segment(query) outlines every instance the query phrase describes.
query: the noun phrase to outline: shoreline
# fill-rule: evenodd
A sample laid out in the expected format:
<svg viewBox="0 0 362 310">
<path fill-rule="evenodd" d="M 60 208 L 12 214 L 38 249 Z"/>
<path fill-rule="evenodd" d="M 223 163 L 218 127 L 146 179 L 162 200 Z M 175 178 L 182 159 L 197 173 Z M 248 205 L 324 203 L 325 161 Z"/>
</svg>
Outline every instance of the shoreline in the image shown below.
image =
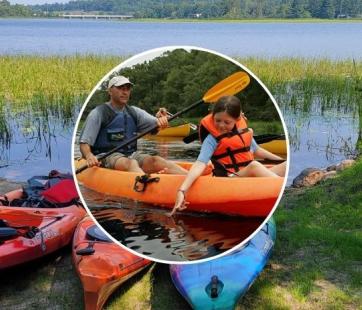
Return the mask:
<svg viewBox="0 0 362 310">
<path fill-rule="evenodd" d="M 362 18 L 349 18 L 331 19 L 309 18 L 289 18 L 291 19 L 283 18 L 244 18 L 238 19 L 216 18 L 198 18 L 200 19 L 192 18 L 131 18 L 126 20 L 114 19 L 110 20 L 106 19 L 100 19 L 102 21 L 115 21 L 125 23 L 129 22 L 160 23 L 238 23 L 242 24 L 257 23 L 287 23 L 285 24 L 294 23 L 298 24 L 309 23 L 362 23 Z M 15 19 L 27 19 L 40 20 L 44 19 L 63 20 L 97 20 L 99 19 L 92 18 L 83 19 L 81 18 L 66 18 L 59 16 L 37 17 L 15 16 L 10 16 L 8 17 L 0 17 L 0 20 Z M 86 16 L 88 14 L 83 14 Z"/>
</svg>

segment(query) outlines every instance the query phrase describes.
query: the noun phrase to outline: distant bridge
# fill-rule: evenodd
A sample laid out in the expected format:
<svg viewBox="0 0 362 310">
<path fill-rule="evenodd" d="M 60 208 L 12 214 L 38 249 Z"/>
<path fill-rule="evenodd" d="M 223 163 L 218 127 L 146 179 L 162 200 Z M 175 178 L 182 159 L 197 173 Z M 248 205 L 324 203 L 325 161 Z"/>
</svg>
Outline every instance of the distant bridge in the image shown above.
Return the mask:
<svg viewBox="0 0 362 310">
<path fill-rule="evenodd" d="M 88 14 L 62 14 L 61 17 L 70 19 L 74 18 L 85 19 L 119 19 L 123 20 L 125 19 L 129 19 L 133 18 L 133 15 L 106 15 Z"/>
</svg>

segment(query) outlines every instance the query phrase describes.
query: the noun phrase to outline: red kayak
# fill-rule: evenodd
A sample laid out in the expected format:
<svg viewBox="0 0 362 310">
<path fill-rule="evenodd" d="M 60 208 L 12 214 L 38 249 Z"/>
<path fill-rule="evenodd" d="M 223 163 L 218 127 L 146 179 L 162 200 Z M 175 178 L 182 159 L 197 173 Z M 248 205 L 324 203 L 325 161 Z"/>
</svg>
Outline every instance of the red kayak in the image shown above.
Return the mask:
<svg viewBox="0 0 362 310">
<path fill-rule="evenodd" d="M 84 216 L 86 212 L 81 206 L 73 205 L 68 207 L 56 209 L 38 209 L 0 206 L 0 269 L 11 267 L 43 256 L 55 251 L 70 243 L 72 237 L 75 229 L 78 223 Z"/>
<path fill-rule="evenodd" d="M 78 197 L 74 185 L 74 181 L 67 175 L 60 175 L 46 177 L 35 177 L 30 180 L 29 185 L 21 189 L 12 191 L 0 197 L 0 269 L 11 267 L 41 257 L 57 250 L 70 243 L 72 237 L 77 225 L 86 213 L 81 204 L 77 202 Z M 36 182 L 41 179 L 45 184 Z"/>
<path fill-rule="evenodd" d="M 101 309 L 110 295 L 124 282 L 150 264 L 152 262 L 135 255 L 111 241 L 93 221 L 90 217 L 86 217 L 78 226 L 74 235 L 72 255 L 74 264 L 84 288 L 84 299 L 85 309 L 90 310 L 97 310 Z"/>
</svg>

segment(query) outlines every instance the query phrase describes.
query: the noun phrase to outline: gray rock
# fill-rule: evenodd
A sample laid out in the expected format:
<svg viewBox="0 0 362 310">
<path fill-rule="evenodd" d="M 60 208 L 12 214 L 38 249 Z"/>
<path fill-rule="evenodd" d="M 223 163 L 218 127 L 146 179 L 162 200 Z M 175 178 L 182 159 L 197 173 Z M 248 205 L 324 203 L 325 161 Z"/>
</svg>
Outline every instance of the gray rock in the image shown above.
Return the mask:
<svg viewBox="0 0 362 310">
<path fill-rule="evenodd" d="M 315 168 L 305 168 L 293 181 L 292 186 L 295 187 L 310 187 L 314 185 L 323 179 L 323 177 L 326 173 L 326 171 L 321 169 Z"/>
<path fill-rule="evenodd" d="M 337 175 L 337 171 L 328 171 L 326 172 L 325 172 L 321 180 L 324 180 L 336 177 Z"/>
<path fill-rule="evenodd" d="M 340 164 L 337 165 L 336 170 L 337 171 L 341 171 L 352 166 L 356 163 L 356 161 L 352 159 L 345 159 L 347 160 L 343 160 Z"/>
<path fill-rule="evenodd" d="M 337 164 L 332 165 L 326 168 L 328 169 L 325 170 L 330 171 L 341 171 L 345 169 L 350 167 L 355 164 L 356 161 L 352 159 L 347 159 Z"/>
</svg>

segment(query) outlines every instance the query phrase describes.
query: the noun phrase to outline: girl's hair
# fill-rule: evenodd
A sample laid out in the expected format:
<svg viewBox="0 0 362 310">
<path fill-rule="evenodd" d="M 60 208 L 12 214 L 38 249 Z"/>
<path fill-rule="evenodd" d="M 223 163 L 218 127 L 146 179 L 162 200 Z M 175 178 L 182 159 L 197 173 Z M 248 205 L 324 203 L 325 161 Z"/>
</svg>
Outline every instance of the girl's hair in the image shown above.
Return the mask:
<svg viewBox="0 0 362 310">
<path fill-rule="evenodd" d="M 225 112 L 233 118 L 237 120 L 240 116 L 241 110 L 241 103 L 239 99 L 237 97 L 233 96 L 223 96 L 218 100 L 214 106 L 212 114 L 214 115 L 217 113 L 221 112 Z"/>
</svg>

